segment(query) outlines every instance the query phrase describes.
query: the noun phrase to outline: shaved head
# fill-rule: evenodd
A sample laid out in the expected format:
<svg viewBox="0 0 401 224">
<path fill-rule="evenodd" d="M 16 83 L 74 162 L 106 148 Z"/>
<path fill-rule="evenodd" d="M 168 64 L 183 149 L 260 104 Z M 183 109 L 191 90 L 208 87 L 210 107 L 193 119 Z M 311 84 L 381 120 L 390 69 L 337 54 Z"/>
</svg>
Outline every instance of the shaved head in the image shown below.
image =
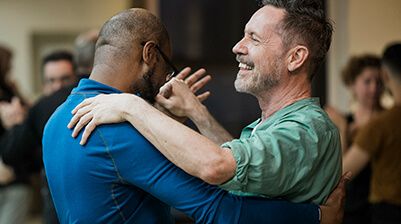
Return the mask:
<svg viewBox="0 0 401 224">
<path fill-rule="evenodd" d="M 160 52 L 164 51 L 169 58 L 171 55 L 171 49 L 169 37 L 166 29 L 159 19 L 147 10 L 134 8 L 123 11 L 114 16 L 104 24 L 99 33 L 99 37 L 97 41 L 94 62 L 94 66 L 90 78 L 98 81 L 107 85 L 112 86 L 122 91 L 139 95 L 143 98 L 152 103 L 160 88 L 166 81 L 166 77 L 168 73 L 168 65 L 162 57 Z"/>
<path fill-rule="evenodd" d="M 132 51 L 143 42 L 149 41 L 151 40 L 156 42 L 161 48 L 169 47 L 169 37 L 166 29 L 159 19 L 148 11 L 147 10 L 134 8 L 123 11 L 114 16 L 105 23 L 101 29 L 99 34 L 99 38 L 96 44 L 96 51 L 94 64 L 105 63 L 111 59 L 115 59 L 120 60 L 126 58 L 131 58 L 135 52 Z"/>
</svg>

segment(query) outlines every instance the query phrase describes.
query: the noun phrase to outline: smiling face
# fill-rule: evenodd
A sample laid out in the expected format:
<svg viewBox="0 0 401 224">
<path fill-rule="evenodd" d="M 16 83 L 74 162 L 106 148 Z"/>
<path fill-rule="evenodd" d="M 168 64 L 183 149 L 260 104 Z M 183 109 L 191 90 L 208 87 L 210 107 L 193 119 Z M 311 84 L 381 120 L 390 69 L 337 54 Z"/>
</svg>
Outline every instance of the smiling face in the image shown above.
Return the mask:
<svg viewBox="0 0 401 224">
<path fill-rule="evenodd" d="M 285 15 L 285 11 L 271 6 L 264 6 L 255 13 L 246 25 L 244 32 L 244 37 L 233 47 L 233 51 L 237 56 L 236 58 L 239 63 L 239 70 L 234 84 L 237 91 L 251 94 L 257 96 L 262 92 L 269 91 L 280 83 L 280 81 L 286 69 L 284 60 L 286 51 L 283 45 L 282 39 L 278 31 L 280 23 Z"/>
</svg>

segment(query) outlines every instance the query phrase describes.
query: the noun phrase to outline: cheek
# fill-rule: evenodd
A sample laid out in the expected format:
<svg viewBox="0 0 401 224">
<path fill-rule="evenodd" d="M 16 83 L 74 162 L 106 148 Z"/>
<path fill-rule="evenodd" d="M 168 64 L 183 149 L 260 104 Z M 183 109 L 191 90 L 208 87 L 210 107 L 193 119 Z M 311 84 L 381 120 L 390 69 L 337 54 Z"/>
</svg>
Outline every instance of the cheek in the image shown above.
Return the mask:
<svg viewBox="0 0 401 224">
<path fill-rule="evenodd" d="M 364 96 L 366 92 L 364 87 L 363 87 L 362 83 L 357 83 L 359 82 L 355 83 L 353 87 L 352 86 L 352 91 L 356 98 L 359 99 Z"/>
</svg>

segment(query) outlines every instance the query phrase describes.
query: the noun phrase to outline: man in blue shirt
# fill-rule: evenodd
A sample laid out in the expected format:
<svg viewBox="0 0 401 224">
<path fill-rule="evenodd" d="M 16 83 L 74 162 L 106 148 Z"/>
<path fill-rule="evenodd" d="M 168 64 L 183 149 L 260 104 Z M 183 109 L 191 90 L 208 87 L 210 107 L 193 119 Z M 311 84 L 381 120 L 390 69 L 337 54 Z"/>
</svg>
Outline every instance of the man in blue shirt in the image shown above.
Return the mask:
<svg viewBox="0 0 401 224">
<path fill-rule="evenodd" d="M 158 19 L 145 10 L 139 9 L 130 9 L 122 12 L 108 20 L 101 29 L 96 48 L 94 67 L 90 79 L 84 79 L 73 91 L 65 103 L 60 106 L 52 116 L 46 126 L 43 138 L 43 160 L 50 189 L 60 221 L 66 223 L 173 223 L 169 213 L 169 205 L 182 211 L 194 218 L 197 223 L 319 223 L 319 213 L 318 206 L 310 204 L 293 204 L 283 201 L 275 201 L 254 197 L 242 197 L 233 195 L 217 187 L 205 183 L 196 177 L 192 177 L 170 162 L 134 128 L 128 123 L 99 126 L 84 147 L 79 144 L 79 138 L 71 138 L 72 131 L 68 129 L 67 125 L 72 117 L 71 111 L 83 100 L 100 94 L 121 93 L 134 93 L 151 102 L 166 79 L 168 68 L 164 52 L 171 54 L 168 35 L 164 27 Z M 325 213 L 327 207 L 322 207 L 323 214 L 322 219 L 332 223 L 337 218 L 329 218 L 330 214 L 342 214 L 336 210 L 341 208 L 341 191 L 339 191 L 338 200 L 331 200 L 333 205 L 332 212 Z"/>
</svg>

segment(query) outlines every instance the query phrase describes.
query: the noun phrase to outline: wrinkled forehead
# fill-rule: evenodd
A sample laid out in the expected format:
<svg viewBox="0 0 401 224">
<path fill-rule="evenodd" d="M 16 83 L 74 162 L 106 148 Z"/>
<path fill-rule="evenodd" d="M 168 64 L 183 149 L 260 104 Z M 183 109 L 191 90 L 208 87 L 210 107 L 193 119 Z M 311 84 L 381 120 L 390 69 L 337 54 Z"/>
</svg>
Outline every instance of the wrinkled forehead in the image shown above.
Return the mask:
<svg viewBox="0 0 401 224">
<path fill-rule="evenodd" d="M 263 7 L 256 11 L 248 22 L 245 27 L 245 32 L 248 33 L 254 33 L 262 37 L 264 37 L 269 36 L 270 32 L 278 31 L 278 27 L 280 23 L 283 19 L 286 13 L 284 9 L 280 9 L 269 5 Z"/>
</svg>

